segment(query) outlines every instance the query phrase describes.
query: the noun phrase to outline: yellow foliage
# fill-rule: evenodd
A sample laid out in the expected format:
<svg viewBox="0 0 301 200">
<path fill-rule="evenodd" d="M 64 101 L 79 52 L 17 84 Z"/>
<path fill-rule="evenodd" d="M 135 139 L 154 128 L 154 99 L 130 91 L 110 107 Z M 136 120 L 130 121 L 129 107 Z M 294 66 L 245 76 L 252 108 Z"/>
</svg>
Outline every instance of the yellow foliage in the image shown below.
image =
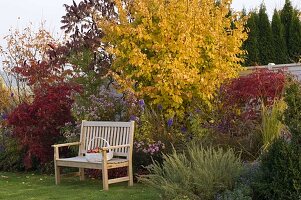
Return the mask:
<svg viewBox="0 0 301 200">
<path fill-rule="evenodd" d="M 0 114 L 6 111 L 7 111 L 7 110 L 10 106 L 11 105 L 10 100 L 10 95 L 8 90 L 3 81 L 1 77 L 0 78 Z"/>
<path fill-rule="evenodd" d="M 231 1 L 222 1 L 218 4 L 212 0 L 168 0 L 138 0 L 129 2 L 115 1 L 120 16 L 118 22 L 102 18 L 98 19 L 98 25 L 106 35 L 102 41 L 108 44 L 107 50 L 114 56 L 112 73 L 123 89 L 130 88 L 139 96 L 152 104 L 161 104 L 171 118 L 175 114 L 182 116 L 188 106 L 196 100 L 201 100 L 208 104 L 214 96 L 216 89 L 227 79 L 237 76 L 241 69 L 242 55 L 241 45 L 246 38 L 243 28 L 244 19 L 240 18 L 237 12 L 228 17 Z"/>
</svg>

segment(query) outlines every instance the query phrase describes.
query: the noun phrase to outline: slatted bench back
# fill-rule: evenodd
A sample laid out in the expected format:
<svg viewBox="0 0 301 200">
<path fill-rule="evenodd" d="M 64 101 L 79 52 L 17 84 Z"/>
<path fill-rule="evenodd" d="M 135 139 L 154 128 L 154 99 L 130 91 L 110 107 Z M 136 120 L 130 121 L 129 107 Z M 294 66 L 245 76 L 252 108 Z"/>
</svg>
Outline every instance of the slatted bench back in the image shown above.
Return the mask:
<svg viewBox="0 0 301 200">
<path fill-rule="evenodd" d="M 91 149 L 98 147 L 103 147 L 107 145 L 99 138 L 103 138 L 109 142 L 110 146 L 113 146 L 130 144 L 130 148 L 118 148 L 113 150 L 115 156 L 124 156 L 128 157 L 132 152 L 133 145 L 134 129 L 134 122 L 112 122 L 90 121 L 82 121 L 80 141 L 81 143 L 80 149 L 80 153 L 85 152 Z"/>
</svg>

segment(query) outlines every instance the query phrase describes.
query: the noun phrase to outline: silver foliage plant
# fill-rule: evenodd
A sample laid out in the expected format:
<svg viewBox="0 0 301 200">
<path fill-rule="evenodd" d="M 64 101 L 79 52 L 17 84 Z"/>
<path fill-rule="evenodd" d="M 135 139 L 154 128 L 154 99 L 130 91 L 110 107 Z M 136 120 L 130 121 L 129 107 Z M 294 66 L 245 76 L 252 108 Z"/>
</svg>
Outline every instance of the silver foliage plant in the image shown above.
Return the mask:
<svg viewBox="0 0 301 200">
<path fill-rule="evenodd" d="M 240 175 L 242 168 L 242 163 L 240 157 L 236 155 L 232 149 L 225 150 L 220 147 L 205 147 L 194 143 L 189 145 L 186 152 L 180 153 L 175 151 L 169 155 L 164 155 L 164 161 L 162 165 L 155 162 L 147 168 L 151 174 L 141 176 L 140 181 L 153 187 L 159 191 L 165 199 L 191 199 L 195 200 L 204 199 L 213 199 L 216 194 L 228 189 L 232 189 L 234 187 L 235 179 Z"/>
</svg>

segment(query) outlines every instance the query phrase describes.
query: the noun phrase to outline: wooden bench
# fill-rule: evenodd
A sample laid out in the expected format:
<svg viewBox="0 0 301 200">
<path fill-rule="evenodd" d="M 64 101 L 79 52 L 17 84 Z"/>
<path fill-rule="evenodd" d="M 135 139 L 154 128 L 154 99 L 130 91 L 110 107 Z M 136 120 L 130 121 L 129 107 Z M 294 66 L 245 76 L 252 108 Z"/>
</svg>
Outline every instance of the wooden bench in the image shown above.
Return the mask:
<svg viewBox="0 0 301 200">
<path fill-rule="evenodd" d="M 111 122 L 89 121 L 82 121 L 80 138 L 79 142 L 52 145 L 54 148 L 54 156 L 55 178 L 56 185 L 60 183 L 61 178 L 60 167 L 74 167 L 79 168 L 79 172 L 74 174 L 80 176 L 80 180 L 84 180 L 84 168 L 93 169 L 102 169 L 103 187 L 104 190 L 108 190 L 108 185 L 114 183 L 128 181 L 129 186 L 133 186 L 132 158 L 134 130 L 134 122 Z M 72 146 L 77 144 L 79 147 L 79 151 L 78 156 L 69 158 L 60 158 L 59 151 L 59 147 L 65 147 Z M 88 150 L 89 150 L 100 146 L 103 160 L 100 162 L 88 162 L 85 156 Z M 128 173 L 126 177 L 112 179 L 108 179 L 108 170 L 112 168 L 128 167 Z M 107 160 L 107 152 L 110 148 L 113 152 L 114 157 L 110 160 Z M 94 139 L 96 138 L 102 138 L 108 141 L 111 147 L 105 147 L 101 139 Z"/>
</svg>

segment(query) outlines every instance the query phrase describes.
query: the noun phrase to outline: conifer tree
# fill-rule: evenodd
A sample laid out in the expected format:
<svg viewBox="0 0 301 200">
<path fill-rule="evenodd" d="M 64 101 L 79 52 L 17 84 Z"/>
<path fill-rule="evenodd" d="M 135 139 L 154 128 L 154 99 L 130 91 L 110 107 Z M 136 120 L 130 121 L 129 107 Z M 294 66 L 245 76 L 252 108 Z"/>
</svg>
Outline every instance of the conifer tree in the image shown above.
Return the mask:
<svg viewBox="0 0 301 200">
<path fill-rule="evenodd" d="M 287 63 L 288 61 L 288 54 L 285 37 L 284 38 L 285 32 L 284 27 L 282 23 L 281 22 L 280 16 L 278 11 L 275 8 L 272 20 L 272 25 L 273 41 L 275 54 L 278 56 L 275 56 L 275 63 L 280 64 Z"/>
<path fill-rule="evenodd" d="M 241 13 L 242 17 L 243 17 L 247 16 L 247 12 L 245 7 L 244 6 Z"/>
<path fill-rule="evenodd" d="M 289 30 L 290 36 L 288 39 L 288 45 L 291 62 L 298 62 L 300 61 L 301 51 L 301 23 L 297 15 L 297 13 L 296 12 L 293 16 L 290 28 Z"/>
<path fill-rule="evenodd" d="M 268 16 L 266 12 L 266 8 L 264 4 L 261 4 L 261 6 L 259 12 L 259 17 L 258 26 L 259 32 L 258 36 L 259 50 L 259 55 L 261 64 L 266 65 L 266 64 L 275 62 L 275 59 L 273 45 L 273 39 L 271 26 L 269 21 Z"/>
<path fill-rule="evenodd" d="M 246 66 L 251 66 L 260 65 L 258 43 L 258 29 L 256 21 L 257 23 L 258 14 L 255 12 L 251 12 L 246 25 L 246 29 L 248 33 L 248 38 L 244 43 L 243 47 L 247 52 L 245 63 Z"/>
<path fill-rule="evenodd" d="M 293 8 L 290 0 L 286 0 L 285 4 L 281 12 L 281 21 L 284 27 L 284 34 L 287 46 L 289 43 L 290 32 L 290 28 L 293 16 Z"/>
</svg>

